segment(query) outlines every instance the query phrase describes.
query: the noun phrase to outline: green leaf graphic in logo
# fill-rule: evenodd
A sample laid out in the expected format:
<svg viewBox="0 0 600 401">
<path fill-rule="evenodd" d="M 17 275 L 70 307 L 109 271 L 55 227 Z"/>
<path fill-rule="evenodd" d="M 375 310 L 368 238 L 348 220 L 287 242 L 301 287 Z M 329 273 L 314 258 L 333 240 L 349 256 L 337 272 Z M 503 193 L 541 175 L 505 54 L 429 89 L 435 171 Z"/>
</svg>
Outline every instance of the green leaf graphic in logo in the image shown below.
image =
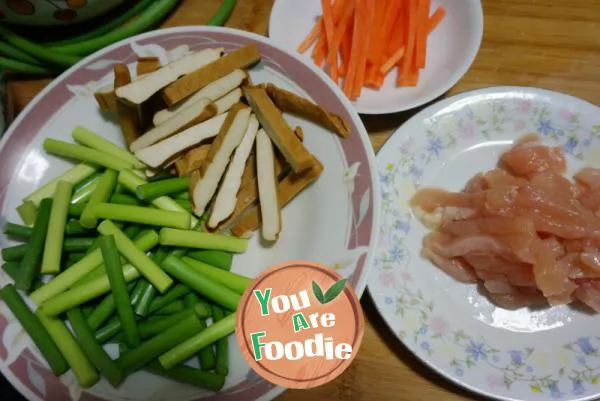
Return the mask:
<svg viewBox="0 0 600 401">
<path fill-rule="evenodd" d="M 326 303 L 324 301 L 324 296 L 322 291 L 318 284 L 313 280 L 312 283 L 312 289 L 315 296 L 320 303 L 322 304 Z"/>
<path fill-rule="evenodd" d="M 326 304 L 334 300 L 343 290 L 346 284 L 347 280 L 346 278 L 340 280 L 335 283 L 326 291 L 324 295 L 321 289 L 314 280 L 312 283 L 313 292 L 318 301 L 322 304 Z"/>
</svg>

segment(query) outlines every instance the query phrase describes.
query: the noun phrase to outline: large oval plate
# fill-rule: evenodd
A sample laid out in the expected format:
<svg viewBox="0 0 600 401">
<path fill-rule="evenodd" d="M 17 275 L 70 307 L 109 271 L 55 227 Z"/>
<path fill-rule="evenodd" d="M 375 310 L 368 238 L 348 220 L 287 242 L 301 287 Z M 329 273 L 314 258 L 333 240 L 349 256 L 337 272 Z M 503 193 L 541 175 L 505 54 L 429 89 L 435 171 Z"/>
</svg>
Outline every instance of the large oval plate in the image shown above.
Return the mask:
<svg viewBox="0 0 600 401">
<path fill-rule="evenodd" d="M 428 231 L 409 211 L 408 200 L 419 186 L 436 186 L 459 191 L 474 174 L 494 168 L 501 152 L 524 133 L 535 132 L 549 145 L 562 146 L 568 158 L 569 175 L 586 165 L 597 166 L 600 161 L 600 108 L 570 96 L 534 88 L 502 87 L 473 91 L 446 99 L 418 113 L 397 131 L 378 154 L 378 167 L 382 193 L 382 224 L 374 271 L 369 280 L 369 291 L 387 324 L 399 339 L 426 364 L 459 385 L 494 398 L 509 400 L 547 400 L 552 398 L 567 400 L 597 399 L 600 392 L 599 316 L 582 312 L 575 306 L 562 306 L 533 311 L 525 308 L 510 312 L 496 307 L 478 293 L 476 286 L 460 284 L 420 257 L 422 239 Z"/>
<path fill-rule="evenodd" d="M 80 124 L 121 144 L 118 126 L 100 115 L 93 95 L 96 90 L 112 82 L 112 66 L 116 63 L 128 63 L 132 69 L 138 57 L 157 56 L 163 63 L 182 56 L 185 52 L 210 47 L 222 47 L 229 51 L 255 41 L 264 58 L 250 74 L 254 83 L 269 81 L 310 98 L 346 119 L 352 127 L 350 138 L 342 142 L 336 136 L 306 121 L 287 116 L 290 123 L 304 127 L 306 147 L 324 164 L 324 172 L 318 181 L 283 209 L 283 229 L 278 243 L 272 247 L 264 247 L 256 234 L 251 240 L 248 252 L 234 259 L 233 270 L 252 277 L 270 266 L 291 260 L 307 260 L 326 264 L 348 278 L 359 296 L 364 292 L 378 225 L 379 189 L 374 166 L 374 154 L 365 129 L 351 105 L 337 88 L 328 81 L 323 73 L 272 44 L 264 37 L 232 29 L 203 27 L 186 27 L 155 31 L 120 42 L 89 57 L 64 73 L 45 89 L 18 117 L 0 145 L 0 200 L 3 221 L 20 221 L 15 209 L 27 194 L 68 168 L 71 164 L 42 152 L 41 143 L 48 135 L 69 141 L 72 129 Z M 257 377 L 246 363 L 233 336 L 230 337 L 230 372 L 224 391 L 214 394 L 143 373 L 134 374 L 117 391 L 104 381 L 83 393 L 71 373 L 55 379 L 19 323 L 0 301 L 0 371 L 29 399 L 96 401 L 100 399 L 121 400 L 203 399 L 213 401 L 271 399 L 283 390 Z M 0 285 L 8 283 L 10 278 L 0 272 Z M 6 238 L 1 238 L 0 247 L 12 245 Z"/>
</svg>

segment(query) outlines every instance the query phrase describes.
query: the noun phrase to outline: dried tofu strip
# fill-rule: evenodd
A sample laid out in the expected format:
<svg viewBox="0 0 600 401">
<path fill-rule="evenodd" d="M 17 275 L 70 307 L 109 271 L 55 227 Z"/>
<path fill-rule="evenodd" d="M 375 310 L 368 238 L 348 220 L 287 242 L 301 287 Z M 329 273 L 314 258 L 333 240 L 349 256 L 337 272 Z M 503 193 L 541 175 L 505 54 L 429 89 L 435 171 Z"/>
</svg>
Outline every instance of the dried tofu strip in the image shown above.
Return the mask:
<svg viewBox="0 0 600 401">
<path fill-rule="evenodd" d="M 148 74 L 157 70 L 161 67 L 160 60 L 158 57 L 143 57 L 138 59 L 136 67 L 136 76 L 139 78 L 144 75 Z"/>
<path fill-rule="evenodd" d="M 216 110 L 217 115 L 227 112 L 233 105 L 241 101 L 243 94 L 241 88 L 237 88 L 232 91 L 224 96 L 214 101 L 217 111 Z"/>
<path fill-rule="evenodd" d="M 257 134 L 256 143 L 257 175 L 259 198 L 259 202 L 262 225 L 262 237 L 268 241 L 277 241 L 281 227 L 281 219 L 277 193 L 277 185 L 278 181 L 275 173 L 274 156 L 274 151 L 272 143 L 268 135 L 262 128 Z"/>
<path fill-rule="evenodd" d="M 137 107 L 129 105 L 117 100 L 116 105 L 116 109 L 118 117 L 118 121 L 128 149 L 134 141 L 140 136 L 139 117 Z M 126 64 L 114 64 L 114 87 L 118 89 L 131 83 L 131 74 Z"/>
<path fill-rule="evenodd" d="M 265 85 L 260 85 L 265 87 L 267 93 L 277 107 L 284 112 L 288 112 L 313 122 L 334 133 L 345 139 L 350 135 L 350 128 L 346 122 L 339 116 L 326 110 L 308 99 L 301 97 L 293 93 L 278 87 L 273 84 L 269 83 Z"/>
<path fill-rule="evenodd" d="M 137 158 L 147 165 L 153 168 L 159 167 L 187 149 L 217 135 L 225 122 L 226 115 L 224 114 L 215 117 L 202 123 L 195 125 L 168 138 L 145 148 L 143 148 L 135 152 Z"/>
<path fill-rule="evenodd" d="M 286 205 L 297 195 L 306 188 L 320 176 L 323 170 L 323 165 L 314 157 L 313 165 L 309 168 L 299 173 L 290 173 L 280 181 L 277 187 L 279 207 L 283 208 Z M 246 236 L 250 232 L 259 228 L 261 221 L 260 209 L 259 205 L 255 205 L 244 213 L 231 229 L 231 233 L 235 236 L 240 237 Z"/>
<path fill-rule="evenodd" d="M 194 209 L 194 214 L 201 217 L 216 191 L 220 181 L 226 169 L 232 154 L 241 141 L 247 129 L 249 123 L 251 111 L 247 106 L 240 103 L 232 108 L 226 115 L 226 119 L 219 133 L 213 142 L 206 158 L 198 170 L 199 174 L 190 180 L 190 185 Z"/>
<path fill-rule="evenodd" d="M 312 156 L 296 136 L 280 112 L 273 103 L 263 88 L 259 87 L 244 87 L 243 90 L 245 97 L 261 124 L 275 145 L 284 156 L 294 172 L 299 172 L 312 166 Z"/>
<path fill-rule="evenodd" d="M 256 45 L 252 43 L 225 55 L 221 58 L 206 65 L 180 78 L 163 89 L 163 96 L 169 107 L 171 107 L 182 101 L 213 82 L 239 69 L 245 68 L 260 61 L 261 57 L 260 53 Z"/>
<path fill-rule="evenodd" d="M 187 175 L 193 171 L 200 168 L 201 164 L 208 154 L 211 144 L 210 143 L 206 144 L 202 144 L 197 147 L 193 148 L 189 150 L 179 159 L 175 163 L 176 170 L 179 176 L 183 176 Z"/>
<path fill-rule="evenodd" d="M 244 82 L 248 80 L 248 73 L 241 69 L 238 69 L 209 84 L 188 98 L 181 102 L 171 108 L 164 109 L 159 111 L 154 115 L 153 120 L 154 124 L 157 125 L 161 123 L 184 108 L 204 98 L 214 101 L 221 98 L 240 86 Z"/>
<path fill-rule="evenodd" d="M 197 124 L 207 120 L 216 115 L 216 107 L 209 99 L 201 99 L 200 101 L 174 115 L 163 123 L 152 128 L 136 140 L 131 146 L 131 150 L 135 152 L 149 146 Z"/>
<path fill-rule="evenodd" d="M 154 94 L 171 83 L 175 82 L 181 77 L 217 60 L 224 54 L 224 48 L 217 48 L 215 49 L 206 49 L 198 52 L 192 53 L 178 60 L 174 61 L 159 69 L 128 85 L 116 90 L 116 94 L 119 98 L 134 104 L 140 104 L 146 101 Z"/>
<path fill-rule="evenodd" d="M 107 111 L 117 113 L 117 98 L 114 92 L 112 84 L 109 89 L 104 90 L 100 91 L 94 93 L 94 96 L 99 106 L 101 111 Z"/>
<path fill-rule="evenodd" d="M 253 148 L 259 126 L 258 121 L 254 115 L 251 115 L 247 129 L 242 140 L 236 149 L 226 171 L 225 176 L 220 186 L 214 202 L 214 207 L 211 212 L 208 222 L 208 228 L 214 228 L 222 221 L 232 214 L 235 208 L 237 200 L 237 194 L 240 188 L 244 169 L 249 156 Z"/>
</svg>

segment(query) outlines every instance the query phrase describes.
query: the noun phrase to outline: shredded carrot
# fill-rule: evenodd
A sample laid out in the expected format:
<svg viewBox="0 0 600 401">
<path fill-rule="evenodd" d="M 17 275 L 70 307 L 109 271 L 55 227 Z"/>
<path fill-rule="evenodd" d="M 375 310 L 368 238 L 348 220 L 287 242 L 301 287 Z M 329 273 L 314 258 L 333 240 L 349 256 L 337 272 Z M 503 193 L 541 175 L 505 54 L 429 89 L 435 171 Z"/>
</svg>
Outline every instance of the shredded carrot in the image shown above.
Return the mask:
<svg viewBox="0 0 600 401">
<path fill-rule="evenodd" d="M 310 32 L 299 46 L 297 50 L 299 53 L 303 53 L 307 51 L 310 47 L 319 37 L 322 33 L 323 27 L 323 18 L 319 17 Z"/>
<path fill-rule="evenodd" d="M 439 24 L 444 18 L 446 14 L 446 9 L 442 6 L 438 6 L 434 13 L 429 17 L 428 24 L 428 33 L 430 34 Z"/>
<path fill-rule="evenodd" d="M 385 78 L 393 71 L 397 69 L 396 86 L 417 86 L 421 72 L 426 66 L 428 37 L 446 16 L 446 9 L 439 5 L 430 16 L 431 0 L 321 0 L 322 14 L 299 46 L 297 51 L 304 53 L 314 44 L 311 56 L 315 64 L 324 69 L 335 83 L 340 85 L 345 95 L 352 100 L 360 97 L 364 86 L 379 90 L 383 85 Z"/>
</svg>

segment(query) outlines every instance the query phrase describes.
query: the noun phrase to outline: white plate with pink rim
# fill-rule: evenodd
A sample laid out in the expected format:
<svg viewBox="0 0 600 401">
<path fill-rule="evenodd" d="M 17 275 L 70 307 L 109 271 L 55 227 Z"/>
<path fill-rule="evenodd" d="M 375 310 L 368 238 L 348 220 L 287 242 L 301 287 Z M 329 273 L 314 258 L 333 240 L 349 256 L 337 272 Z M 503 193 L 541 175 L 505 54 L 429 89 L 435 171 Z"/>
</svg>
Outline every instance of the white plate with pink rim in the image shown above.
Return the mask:
<svg viewBox="0 0 600 401">
<path fill-rule="evenodd" d="M 380 90 L 364 88 L 359 98 L 353 103 L 360 114 L 387 114 L 415 108 L 432 101 L 442 95 L 458 82 L 471 66 L 479 49 L 483 35 L 483 10 L 480 0 L 431 0 L 431 13 L 439 6 L 443 6 L 447 12 L 445 18 L 428 38 L 426 68 L 421 71 L 418 85 L 414 87 L 396 87 L 396 70 L 389 74 Z M 270 16 L 269 35 L 276 43 L 292 53 L 298 54 L 310 63 L 314 63 L 311 57 L 312 47 L 306 52 L 301 54 L 297 52 L 297 48 L 312 28 L 316 20 L 322 13 L 321 0 L 276 0 Z"/>
<path fill-rule="evenodd" d="M 364 291 L 378 231 L 379 188 L 375 167 L 375 158 L 366 130 L 350 103 L 322 72 L 271 43 L 267 38 L 242 31 L 215 27 L 181 27 L 150 32 L 122 41 L 86 58 L 53 81 L 19 116 L 2 140 L 0 151 L 0 202 L 2 206 L 1 221 L 21 222 L 15 210 L 26 195 L 67 169 L 72 163 L 44 153 L 41 145 L 44 138 L 50 136 L 69 141 L 72 129 L 80 124 L 116 142 L 122 143 L 117 124 L 99 113 L 93 94 L 113 81 L 112 66 L 116 63 L 127 63 L 134 72 L 137 57 L 159 57 L 163 65 L 190 52 L 210 47 L 222 47 L 228 52 L 254 41 L 263 56 L 261 63 L 252 69 L 251 76 L 254 83 L 269 81 L 313 100 L 343 117 L 351 125 L 352 133 L 346 141 L 306 121 L 286 115 L 289 122 L 304 129 L 306 146 L 324 164 L 324 172 L 317 182 L 293 200 L 283 211 L 283 226 L 279 242 L 268 248 L 260 244 L 257 234 L 251 239 L 248 252 L 234 259 L 233 271 L 253 277 L 268 267 L 291 260 L 305 260 L 326 264 L 348 279 L 359 297 Z M 129 377 L 119 389 L 114 389 L 105 380 L 83 392 L 70 372 L 59 378 L 54 377 L 37 350 L 5 304 L 0 301 L 0 371 L 23 395 L 32 400 L 72 401 L 121 400 L 180 400 L 243 401 L 272 399 L 284 390 L 260 378 L 249 368 L 240 351 L 234 336 L 230 337 L 230 371 L 223 391 L 213 393 L 140 372 Z M 0 247 L 14 245 L 8 238 L 0 237 Z M 11 282 L 7 275 L 0 273 L 0 286 Z M 118 351 L 111 348 L 114 357 Z"/>
<path fill-rule="evenodd" d="M 534 310 L 523 308 L 511 311 L 497 307 L 477 291 L 477 286 L 459 283 L 420 256 L 423 237 L 429 232 L 409 210 L 408 201 L 419 187 L 439 187 L 454 191 L 460 190 L 475 173 L 494 169 L 500 154 L 525 133 L 538 133 L 544 144 L 562 147 L 567 159 L 569 176 L 584 166 L 597 166 L 600 161 L 600 108 L 574 97 L 546 90 L 526 87 L 497 87 L 462 93 L 439 102 L 421 111 L 400 127 L 379 152 L 377 158 L 382 195 L 382 222 L 374 269 L 369 280 L 369 291 L 381 315 L 398 339 L 427 365 L 450 380 L 475 392 L 501 400 L 590 400 L 600 398 L 600 317 L 574 305 L 562 305 Z"/>
</svg>

